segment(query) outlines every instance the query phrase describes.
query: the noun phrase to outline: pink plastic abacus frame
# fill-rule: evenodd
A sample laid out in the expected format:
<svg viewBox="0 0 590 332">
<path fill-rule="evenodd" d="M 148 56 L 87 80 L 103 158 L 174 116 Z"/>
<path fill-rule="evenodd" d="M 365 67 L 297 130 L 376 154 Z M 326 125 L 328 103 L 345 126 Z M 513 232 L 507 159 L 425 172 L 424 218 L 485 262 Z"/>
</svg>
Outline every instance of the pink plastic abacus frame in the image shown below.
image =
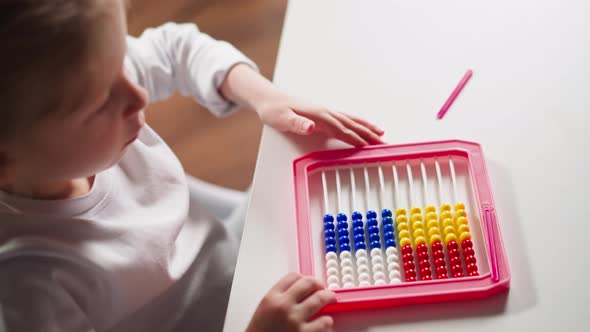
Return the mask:
<svg viewBox="0 0 590 332">
<path fill-rule="evenodd" d="M 347 149 L 319 151 L 302 156 L 293 162 L 294 172 L 297 219 L 298 267 L 301 274 L 315 276 L 311 224 L 322 220 L 310 220 L 309 172 L 319 168 L 337 166 L 342 164 L 369 163 L 424 158 L 451 156 L 460 156 L 467 159 L 469 172 L 474 189 L 475 201 L 481 217 L 481 225 L 490 272 L 479 276 L 440 280 L 406 282 L 399 284 L 335 290 L 337 299 L 335 303 L 324 308 L 323 312 L 353 310 L 422 303 L 475 299 L 487 297 L 509 289 L 510 273 L 499 229 L 483 153 L 480 144 L 457 140 L 444 141 L 397 145 L 386 145 Z"/>
</svg>

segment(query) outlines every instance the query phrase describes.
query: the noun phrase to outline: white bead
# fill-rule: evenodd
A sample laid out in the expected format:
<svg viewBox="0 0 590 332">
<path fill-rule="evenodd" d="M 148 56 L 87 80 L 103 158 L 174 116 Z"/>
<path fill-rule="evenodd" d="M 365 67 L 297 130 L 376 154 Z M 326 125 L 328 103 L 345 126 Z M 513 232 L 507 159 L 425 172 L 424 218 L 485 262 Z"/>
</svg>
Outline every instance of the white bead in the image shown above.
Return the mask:
<svg viewBox="0 0 590 332">
<path fill-rule="evenodd" d="M 356 285 L 352 282 L 348 282 L 344 284 L 343 287 L 344 288 L 354 288 L 355 286 Z"/>
<path fill-rule="evenodd" d="M 343 283 L 353 283 L 354 281 L 354 277 L 351 275 L 347 275 L 343 276 L 343 280 L 342 278 Z"/>
<path fill-rule="evenodd" d="M 360 280 L 358 281 L 363 281 L 367 282 L 370 281 L 370 277 L 369 274 L 365 273 L 359 273 L 358 279 Z"/>
<path fill-rule="evenodd" d="M 329 276 L 338 276 L 339 274 L 339 270 L 336 268 L 335 268 L 332 267 L 327 269 L 326 274 Z"/>
<path fill-rule="evenodd" d="M 357 262 L 357 266 L 362 265 L 368 265 L 368 263 L 369 263 L 367 258 L 365 257 L 360 257 L 362 258 L 358 258 L 356 262 Z"/>
<path fill-rule="evenodd" d="M 361 281 L 360 283 L 359 281 L 359 286 L 363 287 L 370 286 L 370 283 L 367 281 Z"/>
<path fill-rule="evenodd" d="M 381 249 L 377 248 L 373 248 L 370 253 L 371 253 L 372 258 L 373 257 L 378 256 L 382 256 L 382 252 Z"/>
<path fill-rule="evenodd" d="M 342 269 L 342 275 L 353 275 L 354 272 L 353 271 L 352 267 L 347 266 Z"/>
<path fill-rule="evenodd" d="M 357 250 L 355 254 L 357 258 L 357 259 L 361 257 L 367 257 L 367 253 L 366 250 L 362 249 L 358 249 L 360 250 Z"/>
<path fill-rule="evenodd" d="M 383 265 L 379 264 L 375 265 L 373 265 L 372 269 L 373 273 L 375 273 L 379 271 L 384 272 L 384 268 Z"/>
<path fill-rule="evenodd" d="M 328 276 L 327 280 L 328 284 L 339 284 L 339 278 L 336 276 L 330 275 L 332 276 Z"/>
<path fill-rule="evenodd" d="M 401 269 L 399 264 L 395 262 L 388 264 L 388 271 L 400 271 Z"/>
<path fill-rule="evenodd" d="M 351 259 L 349 258 L 345 258 L 341 260 L 341 265 L 342 267 L 353 266 L 353 263 Z"/>
<path fill-rule="evenodd" d="M 389 278 L 390 280 L 394 280 L 399 279 L 401 282 L 401 273 L 398 271 L 390 271 L 389 274 Z"/>
<path fill-rule="evenodd" d="M 373 276 L 374 280 L 383 280 L 383 282 L 386 278 L 385 274 L 383 272 L 379 271 L 375 272 Z"/>
<path fill-rule="evenodd" d="M 401 283 L 401 279 L 390 278 L 390 284 L 397 284 Z"/>
<path fill-rule="evenodd" d="M 372 256 L 371 263 L 374 265 L 383 265 L 383 258 L 380 256 L 374 256 L 373 258 Z"/>
<path fill-rule="evenodd" d="M 396 247 L 388 247 L 386 250 L 386 255 L 390 256 L 391 255 L 396 255 L 396 256 L 398 255 L 398 251 Z"/>
<path fill-rule="evenodd" d="M 390 255 L 391 256 L 387 256 L 387 263 L 398 262 L 399 260 L 398 256 L 394 256 Z"/>
<path fill-rule="evenodd" d="M 335 283 L 331 284 L 329 284 L 328 287 L 328 289 L 338 289 L 339 287 L 339 285 Z"/>
<path fill-rule="evenodd" d="M 326 263 L 326 267 L 329 268 L 338 268 L 339 266 L 337 260 L 328 260 Z"/>
<path fill-rule="evenodd" d="M 375 285 L 380 285 L 378 286 L 383 285 L 387 284 L 386 283 L 385 280 L 382 280 L 380 279 L 375 281 Z"/>
<path fill-rule="evenodd" d="M 368 265 L 357 265 L 357 272 L 358 274 L 363 273 L 368 273 L 370 271 Z"/>
<path fill-rule="evenodd" d="M 343 251 L 342 253 L 341 251 L 340 257 L 341 259 L 348 258 L 350 259 L 352 256 L 350 252 L 348 251 Z"/>
<path fill-rule="evenodd" d="M 331 260 L 336 260 L 337 258 L 337 254 L 334 252 L 329 252 L 325 255 L 326 261 Z"/>
</svg>

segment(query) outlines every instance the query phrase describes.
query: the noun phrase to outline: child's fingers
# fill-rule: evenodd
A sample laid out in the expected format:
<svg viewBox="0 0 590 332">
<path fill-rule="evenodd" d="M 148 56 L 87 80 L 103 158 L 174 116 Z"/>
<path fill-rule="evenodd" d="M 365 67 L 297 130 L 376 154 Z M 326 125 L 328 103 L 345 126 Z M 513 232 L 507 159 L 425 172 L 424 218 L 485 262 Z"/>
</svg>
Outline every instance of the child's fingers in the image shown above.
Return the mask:
<svg viewBox="0 0 590 332">
<path fill-rule="evenodd" d="M 288 297 L 293 299 L 295 303 L 299 303 L 306 299 L 312 294 L 318 290 L 322 289 L 323 287 L 315 278 L 307 276 L 301 278 L 294 283 L 289 288 L 285 293 Z"/>
<path fill-rule="evenodd" d="M 365 120 L 355 116 L 345 113 L 340 112 L 345 115 L 354 121 L 368 128 L 375 133 L 380 136 L 384 135 L 384 131 L 375 125 Z"/>
<path fill-rule="evenodd" d="M 348 128 L 355 132 L 366 141 L 371 144 L 381 144 L 384 142 L 380 138 L 380 136 L 375 133 L 363 124 L 356 122 L 343 113 L 334 112 L 330 114 L 341 122 Z"/>
<path fill-rule="evenodd" d="M 331 291 L 323 289 L 314 293 L 298 305 L 298 309 L 299 313 L 304 320 L 308 320 L 316 314 L 326 305 L 335 302 L 335 294 Z"/>
<path fill-rule="evenodd" d="M 327 134 L 354 146 L 360 146 L 369 145 L 366 141 L 355 132 L 342 124 L 339 120 L 335 118 L 329 113 L 325 113 L 321 118 L 324 123 L 322 123 L 322 128 Z"/>
<path fill-rule="evenodd" d="M 294 272 L 291 272 L 282 278 L 273 286 L 269 292 L 280 292 L 280 293 L 284 292 L 288 289 L 296 282 L 300 279 L 304 277 L 303 276 L 299 274 Z"/>
<path fill-rule="evenodd" d="M 303 332 L 322 332 L 331 331 L 334 321 L 333 323 L 333 318 L 329 316 L 322 316 L 304 325 L 301 330 Z"/>
</svg>

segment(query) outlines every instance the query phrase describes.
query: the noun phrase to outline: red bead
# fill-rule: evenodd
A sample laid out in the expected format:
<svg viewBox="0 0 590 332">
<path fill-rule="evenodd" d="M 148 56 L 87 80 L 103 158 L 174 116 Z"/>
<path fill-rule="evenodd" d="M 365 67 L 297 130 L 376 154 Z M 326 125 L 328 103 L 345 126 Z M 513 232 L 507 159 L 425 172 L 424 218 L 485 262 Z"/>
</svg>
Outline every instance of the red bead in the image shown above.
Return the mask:
<svg viewBox="0 0 590 332">
<path fill-rule="evenodd" d="M 477 262 L 475 256 L 466 256 L 465 259 L 465 263 L 468 264 L 475 264 Z"/>
<path fill-rule="evenodd" d="M 416 272 L 413 270 L 404 270 L 404 274 L 406 278 L 406 280 L 413 278 L 415 279 L 416 277 Z"/>
<path fill-rule="evenodd" d="M 466 265 L 466 270 L 469 272 L 477 272 L 478 268 L 476 264 L 473 263 L 471 264 Z"/>
<path fill-rule="evenodd" d="M 409 277 L 411 278 L 406 278 L 407 283 L 408 282 L 411 282 L 416 281 L 416 278 L 414 277 Z"/>
<path fill-rule="evenodd" d="M 471 276 L 479 276 L 479 273 L 476 271 L 472 271 L 474 272 L 469 272 L 468 275 Z"/>
<path fill-rule="evenodd" d="M 428 251 L 428 247 L 423 243 L 419 244 L 416 248 L 418 252 L 422 252 L 426 251 L 426 252 Z"/>
<path fill-rule="evenodd" d="M 454 241 L 450 241 L 447 245 L 447 247 L 449 250 L 454 249 L 458 249 L 459 247 L 457 242 L 453 240 Z"/>
<path fill-rule="evenodd" d="M 429 260 L 429 256 L 427 252 L 422 252 L 418 254 L 418 259 L 421 260 Z"/>
<path fill-rule="evenodd" d="M 463 274 L 461 273 L 454 273 L 453 276 L 453 278 L 458 278 L 463 277 Z"/>
<path fill-rule="evenodd" d="M 410 246 L 412 245 L 406 245 L 402 247 L 402 254 L 411 254 L 413 251 L 412 247 Z"/>
<path fill-rule="evenodd" d="M 463 251 L 464 256 L 473 256 L 474 254 L 474 249 L 472 248 L 465 248 Z"/>
<path fill-rule="evenodd" d="M 448 279 L 448 275 L 445 273 L 443 274 L 437 274 L 437 278 L 440 279 Z"/>
<path fill-rule="evenodd" d="M 438 251 L 443 250 L 443 246 L 441 242 L 439 241 L 437 241 L 433 243 L 431 247 L 433 251 Z"/>
<path fill-rule="evenodd" d="M 428 271 L 424 270 L 426 271 L 421 271 L 421 274 L 422 280 L 432 280 L 431 272 L 429 269 Z"/>
<path fill-rule="evenodd" d="M 456 256 L 450 258 L 450 262 L 451 266 L 457 265 L 461 265 L 461 261 L 460 257 Z"/>
<path fill-rule="evenodd" d="M 446 266 L 439 266 L 437 267 L 436 268 L 436 273 L 439 274 L 444 274 L 442 273 L 446 274 L 447 272 Z"/>
<path fill-rule="evenodd" d="M 473 246 L 473 244 L 471 240 L 470 239 L 466 239 L 462 241 L 462 247 L 465 248 L 472 248 Z"/>
<path fill-rule="evenodd" d="M 459 257 L 460 255 L 460 251 L 459 253 L 458 249 L 450 249 L 448 253 L 450 258 L 455 257 Z"/>
<path fill-rule="evenodd" d="M 413 261 L 408 261 L 403 264 L 404 270 L 411 270 L 415 269 L 415 265 Z"/>
<path fill-rule="evenodd" d="M 453 265 L 451 268 L 451 269 L 454 275 L 455 274 L 459 274 L 459 272 L 462 276 L 463 269 L 461 265 Z"/>
<path fill-rule="evenodd" d="M 435 266 L 443 266 L 443 268 L 446 264 L 446 262 L 444 258 L 437 258 L 434 262 Z"/>
<path fill-rule="evenodd" d="M 419 261 L 419 267 L 422 269 L 429 268 L 430 266 L 430 262 L 427 260 L 423 260 Z"/>
<path fill-rule="evenodd" d="M 440 250 L 438 251 L 433 252 L 433 255 L 435 259 L 444 259 L 445 256 L 444 251 Z"/>
<path fill-rule="evenodd" d="M 413 261 L 414 260 L 414 256 L 410 253 L 408 254 L 404 254 L 402 257 L 402 261 L 405 262 Z"/>
</svg>

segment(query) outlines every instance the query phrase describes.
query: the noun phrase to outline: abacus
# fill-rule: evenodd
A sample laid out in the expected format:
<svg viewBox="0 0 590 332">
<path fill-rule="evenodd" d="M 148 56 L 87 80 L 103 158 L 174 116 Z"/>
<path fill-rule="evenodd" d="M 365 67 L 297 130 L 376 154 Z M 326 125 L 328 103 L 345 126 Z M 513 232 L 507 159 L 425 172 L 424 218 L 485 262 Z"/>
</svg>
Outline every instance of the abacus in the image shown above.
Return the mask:
<svg viewBox="0 0 590 332">
<path fill-rule="evenodd" d="M 509 288 L 510 276 L 498 225 L 482 149 L 477 143 L 456 140 L 400 145 L 393 145 L 313 152 L 294 160 L 295 191 L 297 212 L 297 236 L 299 272 L 325 281 L 327 287 L 336 293 L 337 302 L 324 308 L 325 312 L 431 302 L 473 299 L 489 296 Z"/>
</svg>

